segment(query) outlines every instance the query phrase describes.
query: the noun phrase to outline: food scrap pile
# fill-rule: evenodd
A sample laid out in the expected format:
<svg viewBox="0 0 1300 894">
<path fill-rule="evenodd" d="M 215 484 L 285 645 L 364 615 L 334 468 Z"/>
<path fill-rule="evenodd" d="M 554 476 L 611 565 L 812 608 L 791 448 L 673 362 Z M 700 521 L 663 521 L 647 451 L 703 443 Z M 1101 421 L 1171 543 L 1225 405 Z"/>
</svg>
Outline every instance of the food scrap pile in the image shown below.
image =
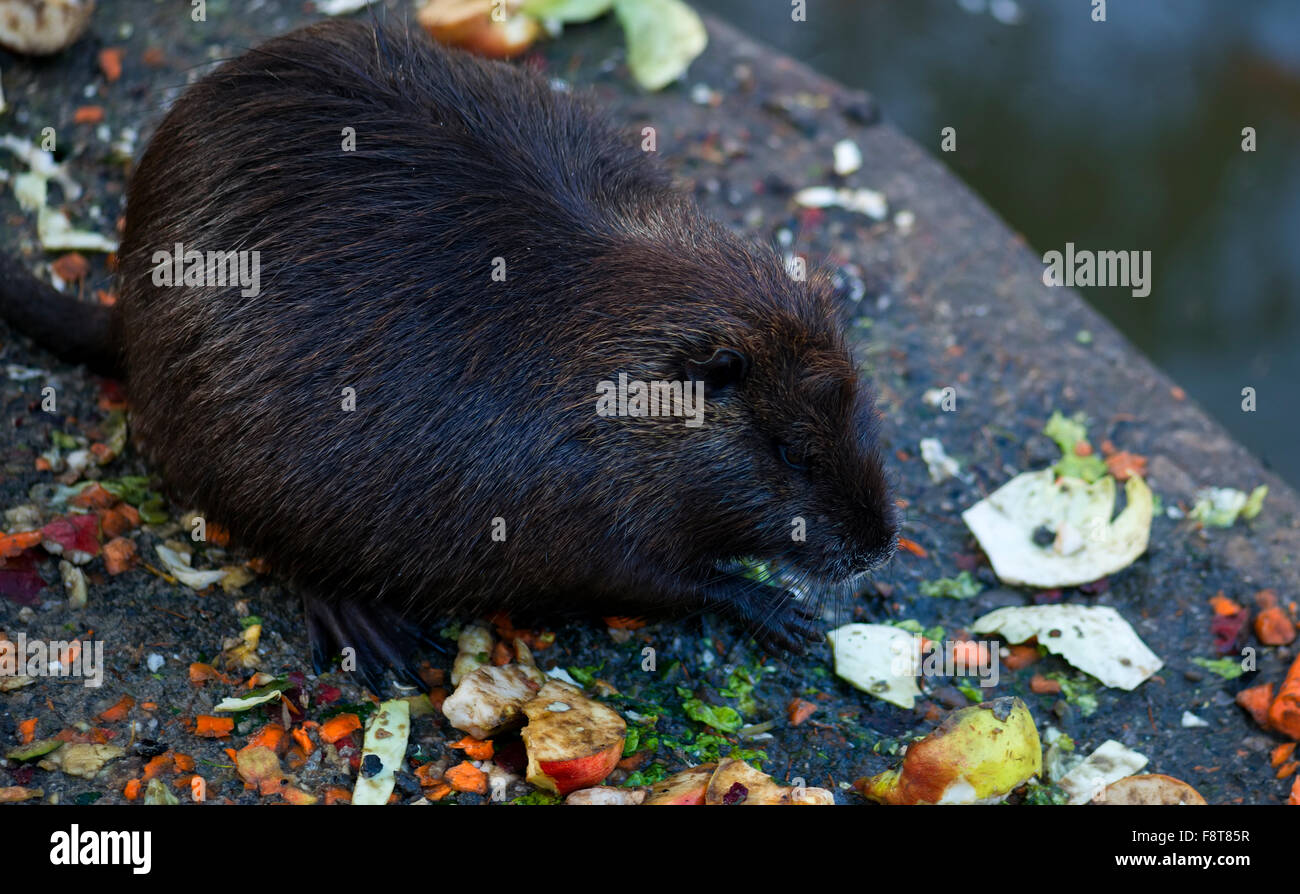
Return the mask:
<svg viewBox="0 0 1300 894">
<path fill-rule="evenodd" d="M 127 443 L 125 405 L 117 386 L 59 367 L 17 337 L 5 341 L 0 386 L 6 424 L 0 443 L 0 655 L 37 661 L 0 680 L 0 799 L 27 802 L 528 804 L 587 803 L 1178 803 L 1295 800 L 1298 683 L 1294 591 L 1270 555 L 1290 523 L 1258 480 L 1263 470 L 1222 446 L 1203 419 L 1067 293 L 1048 296 L 1019 243 L 881 118 L 871 98 L 842 90 L 714 25 L 708 52 L 646 53 L 669 29 L 633 34 L 624 3 L 589 2 L 592 22 L 579 24 L 579 3 L 506 4 L 562 38 L 532 42 L 520 60 L 548 72 L 557 89 L 590 85 L 634 135 L 653 123 L 666 159 L 709 213 L 798 259 L 827 258 L 875 389 L 908 517 L 898 557 L 827 618 L 830 643 L 797 660 L 765 654 L 715 616 L 647 626 L 631 619 L 568 623 L 555 631 L 516 628 L 508 617 L 444 619 L 443 636 L 460 654 L 422 668 L 422 687 L 383 701 L 369 696 L 348 672 L 310 673 L 299 605 L 260 562 L 187 507 L 173 506 Z M 0 209 L 12 223 L 0 240 L 63 291 L 111 304 L 111 253 L 129 161 L 156 111 L 158 84 L 181 76 L 197 59 L 226 57 L 264 38 L 264 21 L 303 22 L 302 4 L 265 0 L 266 17 L 225 16 L 163 36 L 129 26 L 154 14 L 144 0 L 124 0 L 90 22 L 94 35 L 44 65 L 5 69 L 11 114 L 0 128 L 7 182 Z M 424 26 L 454 25 L 457 5 L 479 31 L 490 3 L 428 3 Z M 41 147 L 36 121 L 59 123 L 60 160 Z M 86 687 L 78 675 L 103 643 L 102 686 Z M 662 78 L 686 83 L 646 94 Z M 1093 440 L 1076 409 L 1092 412 Z"/>
</svg>

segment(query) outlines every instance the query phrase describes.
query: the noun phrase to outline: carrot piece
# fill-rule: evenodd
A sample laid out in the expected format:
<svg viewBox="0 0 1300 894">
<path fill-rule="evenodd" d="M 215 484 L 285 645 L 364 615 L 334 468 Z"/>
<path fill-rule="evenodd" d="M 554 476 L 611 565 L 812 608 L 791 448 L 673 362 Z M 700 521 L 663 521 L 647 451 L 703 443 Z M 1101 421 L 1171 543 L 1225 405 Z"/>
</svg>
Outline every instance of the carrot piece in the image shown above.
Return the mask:
<svg viewBox="0 0 1300 894">
<path fill-rule="evenodd" d="M 422 788 L 427 788 L 441 783 L 441 776 L 435 774 L 435 765 L 432 763 L 427 763 L 417 768 L 414 773 Z"/>
<path fill-rule="evenodd" d="M 1265 729 L 1269 729 L 1269 707 L 1273 700 L 1273 693 L 1274 687 L 1272 683 L 1266 683 L 1243 690 L 1236 695 L 1235 702 L 1250 713 L 1256 724 Z"/>
<path fill-rule="evenodd" d="M 108 509 L 118 502 L 119 498 L 97 483 L 95 483 L 84 489 L 69 500 L 69 504 L 88 509 Z"/>
<path fill-rule="evenodd" d="M 123 503 L 113 509 L 117 512 L 120 512 L 130 524 L 132 528 L 140 527 L 141 521 L 138 511 L 129 504 Z"/>
<path fill-rule="evenodd" d="M 236 684 L 235 680 L 218 671 L 211 665 L 196 662 L 189 665 L 189 678 L 191 683 L 200 686 L 210 680 L 216 680 L 231 685 Z"/>
<path fill-rule="evenodd" d="M 85 105 L 77 108 L 74 113 L 73 120 L 75 124 L 96 124 L 100 123 L 104 120 L 105 114 L 103 107 L 98 105 Z"/>
<path fill-rule="evenodd" d="M 143 779 L 147 782 L 157 777 L 170 768 L 174 768 L 174 762 L 170 751 L 162 755 L 159 755 L 149 760 L 145 765 L 143 773 Z"/>
<path fill-rule="evenodd" d="M 111 539 L 123 536 L 133 528 L 126 515 L 115 507 L 99 511 L 100 529 L 104 536 Z"/>
<path fill-rule="evenodd" d="M 227 736 L 234 730 L 234 718 L 226 718 L 209 715 L 199 715 L 195 718 L 196 724 L 196 735 L 209 738 L 221 738 Z"/>
<path fill-rule="evenodd" d="M 126 572 L 134 566 L 137 556 L 136 543 L 119 535 L 103 545 L 102 550 L 106 570 L 111 575 L 116 575 Z"/>
<path fill-rule="evenodd" d="M 0 534 L 0 559 L 15 556 L 27 549 L 39 545 L 43 538 L 41 531 L 37 530 L 7 534 Z"/>
<path fill-rule="evenodd" d="M 494 750 L 492 740 L 479 740 L 466 735 L 459 741 L 451 745 L 452 748 L 463 750 L 470 759 L 477 760 L 485 760 L 493 758 Z"/>
<path fill-rule="evenodd" d="M 1030 642 L 1008 646 L 1009 654 L 1001 660 L 1003 665 L 1012 670 L 1017 670 L 1037 662 L 1041 657 L 1035 643 Z"/>
<path fill-rule="evenodd" d="M 246 747 L 257 745 L 265 746 L 273 751 L 280 752 L 286 734 L 284 728 L 276 723 L 268 723 L 249 739 Z"/>
<path fill-rule="evenodd" d="M 357 715 L 353 713 L 344 713 L 331 718 L 320 726 L 319 735 L 322 741 L 332 744 L 361 728 L 361 723 Z"/>
<path fill-rule="evenodd" d="M 982 667 L 987 665 L 988 658 L 987 645 L 971 640 L 959 640 L 951 643 L 952 654 L 955 661 L 963 661 L 966 667 Z"/>
<path fill-rule="evenodd" d="M 121 47 L 107 47 L 100 50 L 98 54 L 98 61 L 100 69 L 108 83 L 116 82 L 121 76 L 124 51 Z"/>
<path fill-rule="evenodd" d="M 486 796 L 488 789 L 488 779 L 485 773 L 465 760 L 460 764 L 445 771 L 444 778 L 454 790 L 462 792 L 471 792 Z"/>
<path fill-rule="evenodd" d="M 928 554 L 924 547 L 914 541 L 907 538 L 898 537 L 898 547 L 920 558 L 926 558 Z"/>
<path fill-rule="evenodd" d="M 126 783 L 123 790 L 124 797 L 129 801 L 133 801 L 137 800 L 140 794 L 142 786 L 142 781 L 138 778 L 133 778 Z"/>
<path fill-rule="evenodd" d="M 1257 592 L 1255 595 L 1256 606 L 1261 609 L 1265 609 L 1277 606 L 1278 602 L 1276 592 L 1272 589 L 1267 588 Z"/>
<path fill-rule="evenodd" d="M 1300 806 L 1300 776 L 1298 776 L 1293 784 L 1287 803 L 1289 805 L 1296 806 Z"/>
<path fill-rule="evenodd" d="M 424 793 L 426 798 L 431 801 L 437 801 L 442 799 L 453 790 L 451 785 L 446 782 L 440 782 L 429 788 L 425 789 Z"/>
<path fill-rule="evenodd" d="M 1273 606 L 1262 610 L 1257 614 L 1254 624 L 1254 628 L 1257 638 L 1265 645 L 1273 646 L 1288 645 L 1296 639 L 1297 632 L 1294 624 L 1281 607 Z"/>
<path fill-rule="evenodd" d="M 814 703 L 801 698 L 794 698 L 787 704 L 787 719 L 791 726 L 799 726 L 810 718 L 816 711 L 818 706 Z"/>
<path fill-rule="evenodd" d="M 1276 768 L 1291 759 L 1296 747 L 1296 742 L 1279 744 L 1270 751 L 1270 763 L 1272 767 Z"/>
<path fill-rule="evenodd" d="M 350 804 L 352 796 L 351 792 L 344 788 L 336 786 L 332 786 L 325 790 L 325 805 L 342 804 Z"/>
<path fill-rule="evenodd" d="M 1147 459 L 1143 456 L 1125 451 L 1110 454 L 1106 460 L 1106 465 L 1111 474 L 1115 477 L 1117 481 L 1124 482 L 1133 476 L 1145 477 L 1147 470 Z"/>
<path fill-rule="evenodd" d="M 1060 681 L 1056 680 L 1050 679 L 1040 674 L 1034 674 L 1030 682 L 1030 688 L 1034 693 L 1041 694 L 1056 694 L 1060 692 L 1062 687 Z"/>
<path fill-rule="evenodd" d="M 1285 779 L 1296 771 L 1300 767 L 1300 763 L 1291 761 L 1278 768 L 1274 778 L 1281 779 Z"/>
<path fill-rule="evenodd" d="M 30 743 L 34 740 L 34 736 L 37 723 L 37 718 L 33 717 L 21 722 L 18 727 L 20 738 L 20 743 L 25 745 Z"/>
<path fill-rule="evenodd" d="M 499 641 L 495 644 L 491 658 L 491 662 L 493 666 L 502 666 L 511 663 L 514 659 L 513 650 L 503 641 Z"/>
<path fill-rule="evenodd" d="M 1223 591 L 1219 591 L 1215 596 L 1210 599 L 1210 603 L 1217 615 L 1224 616 L 1231 616 L 1236 614 L 1242 610 L 1242 606 L 1224 595 Z"/>
<path fill-rule="evenodd" d="M 124 719 L 129 711 L 135 704 L 135 699 L 128 695 L 123 695 L 118 702 L 98 715 L 99 720 L 105 722 L 118 722 Z"/>
<path fill-rule="evenodd" d="M 650 758 L 650 752 L 642 751 L 633 754 L 618 761 L 616 767 L 621 770 L 632 772 L 640 768 Z"/>
<path fill-rule="evenodd" d="M 1300 657 L 1296 658 L 1290 669 L 1268 711 L 1268 721 L 1272 729 L 1280 732 L 1294 739 L 1300 739 Z"/>
<path fill-rule="evenodd" d="M 294 740 L 301 749 L 305 755 L 310 755 L 314 750 L 314 746 L 306 729 L 301 728 L 295 728 L 292 732 L 292 736 Z"/>
<path fill-rule="evenodd" d="M 294 787 L 287 786 L 282 789 L 280 793 L 285 802 L 292 805 L 311 805 L 317 803 L 317 798 L 313 795 L 301 789 Z"/>
</svg>

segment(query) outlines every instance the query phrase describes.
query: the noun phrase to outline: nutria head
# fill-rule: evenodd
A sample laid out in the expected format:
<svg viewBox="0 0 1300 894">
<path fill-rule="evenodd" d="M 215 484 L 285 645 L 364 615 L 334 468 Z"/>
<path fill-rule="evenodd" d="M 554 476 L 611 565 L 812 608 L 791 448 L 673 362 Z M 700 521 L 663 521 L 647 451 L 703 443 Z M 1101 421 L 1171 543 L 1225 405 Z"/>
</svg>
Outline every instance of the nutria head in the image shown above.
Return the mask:
<svg viewBox="0 0 1300 894">
<path fill-rule="evenodd" d="M 881 462 L 873 395 L 860 377 L 845 341 L 829 277 L 818 271 L 801 280 L 791 276 L 775 250 L 745 243 L 719 225 L 681 206 L 663 214 L 670 227 L 640 230 L 603 255 L 604 282 L 624 296 L 625 316 L 605 323 L 596 366 L 640 381 L 673 380 L 703 384 L 704 409 L 689 426 L 682 418 L 600 419 L 620 430 L 617 443 L 642 469 L 640 512 L 645 513 L 652 492 L 673 507 L 653 514 L 655 523 L 679 527 L 687 535 L 673 544 L 702 566 L 749 558 L 772 562 L 793 576 L 821 586 L 845 583 L 890 558 L 896 545 L 896 514 Z M 592 430 L 603 441 L 611 436 L 597 425 Z"/>
</svg>

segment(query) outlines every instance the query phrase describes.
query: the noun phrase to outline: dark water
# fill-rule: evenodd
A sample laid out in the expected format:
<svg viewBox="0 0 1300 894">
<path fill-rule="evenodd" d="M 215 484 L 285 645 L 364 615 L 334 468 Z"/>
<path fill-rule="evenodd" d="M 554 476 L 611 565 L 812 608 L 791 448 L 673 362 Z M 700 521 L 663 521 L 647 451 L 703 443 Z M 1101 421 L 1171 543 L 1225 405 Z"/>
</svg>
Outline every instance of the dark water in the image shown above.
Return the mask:
<svg viewBox="0 0 1300 894">
<path fill-rule="evenodd" d="M 691 0 L 697 8 L 715 13 L 833 78 L 876 94 L 888 119 L 947 163 L 1041 253 L 1074 242 L 1079 249 L 1152 251 L 1154 271 L 1150 296 L 1135 299 L 1126 288 L 1083 289 L 1087 298 L 1237 437 L 1294 484 L 1300 484 L 1300 67 L 1300 0 L 1120 0 L 1107 3 L 1107 22 L 1093 23 L 1090 0 L 808 0 L 808 21 L 792 23 L 787 0 Z M 940 130 L 956 127 L 958 152 L 940 152 Z M 1257 131 L 1257 152 L 1242 152 L 1243 127 Z M 1242 389 L 1256 389 L 1257 411 L 1242 412 Z M 1002 23 L 990 11 L 1019 10 L 1019 24 Z"/>
</svg>

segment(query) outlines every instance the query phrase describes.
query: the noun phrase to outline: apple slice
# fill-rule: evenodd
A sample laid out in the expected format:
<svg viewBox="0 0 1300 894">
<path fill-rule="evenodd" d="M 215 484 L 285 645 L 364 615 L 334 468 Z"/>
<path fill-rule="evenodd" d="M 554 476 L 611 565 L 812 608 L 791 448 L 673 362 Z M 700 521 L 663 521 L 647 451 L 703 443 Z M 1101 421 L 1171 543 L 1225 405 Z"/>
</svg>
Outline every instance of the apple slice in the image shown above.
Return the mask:
<svg viewBox="0 0 1300 894">
<path fill-rule="evenodd" d="M 627 806 L 642 804 L 646 797 L 646 790 L 642 788 L 628 788 L 604 786 L 597 786 L 576 791 L 566 797 L 565 803 L 569 805 Z"/>
<path fill-rule="evenodd" d="M 1005 697 L 953 711 L 927 736 L 907 746 L 900 766 L 856 781 L 853 786 L 865 797 L 879 803 L 899 805 L 997 803 L 1042 770 L 1042 748 L 1031 712 L 1019 698 Z"/>
<path fill-rule="evenodd" d="M 484 666 L 478 668 L 461 680 L 454 693 L 445 700 L 442 707 L 443 713 L 452 726 L 478 739 L 488 739 L 523 722 L 523 706 L 541 689 L 546 677 L 536 667 L 514 664 L 501 666 Z"/>
<path fill-rule="evenodd" d="M 644 803 L 648 805 L 701 805 L 705 803 L 705 795 L 709 782 L 717 767 L 717 763 L 706 763 L 678 773 L 652 786 L 649 797 Z"/>
<path fill-rule="evenodd" d="M 1145 774 L 1126 777 L 1107 786 L 1091 803 L 1097 804 L 1118 805 L 1207 805 L 1204 797 L 1187 783 L 1175 778 L 1160 774 Z"/>
<path fill-rule="evenodd" d="M 477 54 L 493 58 L 510 58 L 526 50 L 541 34 L 543 28 L 535 18 L 516 12 L 523 0 L 507 0 L 503 7 L 504 18 L 493 17 L 498 0 L 429 0 L 417 11 L 417 20 L 433 38 L 444 44 L 461 47 Z"/>
<path fill-rule="evenodd" d="M 622 757 L 626 728 L 624 720 L 613 710 L 588 698 L 576 686 L 551 678 L 523 708 L 529 722 L 521 734 L 528 754 L 527 781 L 537 787 L 563 795 L 579 789 L 597 785 L 607 777 Z"/>
<path fill-rule="evenodd" d="M 706 805 L 831 805 L 835 802 L 832 793 L 826 789 L 785 786 L 779 785 L 769 776 L 740 760 L 725 759 L 719 763 L 708 784 L 704 799 Z"/>
</svg>

